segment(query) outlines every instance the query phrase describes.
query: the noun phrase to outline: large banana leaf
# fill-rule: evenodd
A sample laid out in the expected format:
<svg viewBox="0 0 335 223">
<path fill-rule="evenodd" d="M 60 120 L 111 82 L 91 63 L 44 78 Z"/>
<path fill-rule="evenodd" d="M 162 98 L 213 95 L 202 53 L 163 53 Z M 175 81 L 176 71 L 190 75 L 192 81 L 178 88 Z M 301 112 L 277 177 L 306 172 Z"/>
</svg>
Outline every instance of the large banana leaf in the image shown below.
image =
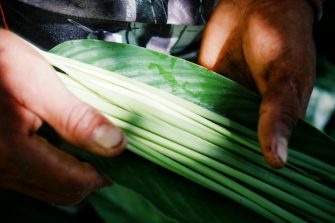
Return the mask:
<svg viewBox="0 0 335 223">
<path fill-rule="evenodd" d="M 231 201 L 155 165 L 141 158 L 127 152 L 116 159 L 102 159 L 80 151 L 65 144 L 61 145 L 82 157 L 88 159 L 96 164 L 99 169 L 117 182 L 129 188 L 117 187 L 97 192 L 90 198 L 97 210 L 107 222 L 240 222 L 252 219 L 257 222 L 265 221 L 248 210 Z M 137 47 L 127 45 L 90 40 L 79 40 L 64 43 L 54 48 L 51 52 L 98 66 L 130 77 L 183 98 L 252 128 L 256 127 L 260 97 L 232 81 L 198 66 L 180 59 Z M 333 140 L 301 120 L 293 134 L 291 146 L 326 161 L 330 162 L 335 159 L 332 155 L 335 144 Z M 109 205 L 111 210 L 115 210 L 115 206 L 119 207 L 119 213 L 123 213 L 119 220 L 115 219 L 116 214 L 109 212 Z M 143 208 L 137 209 L 140 205 Z M 136 203 L 136 207 L 131 206 Z"/>
</svg>

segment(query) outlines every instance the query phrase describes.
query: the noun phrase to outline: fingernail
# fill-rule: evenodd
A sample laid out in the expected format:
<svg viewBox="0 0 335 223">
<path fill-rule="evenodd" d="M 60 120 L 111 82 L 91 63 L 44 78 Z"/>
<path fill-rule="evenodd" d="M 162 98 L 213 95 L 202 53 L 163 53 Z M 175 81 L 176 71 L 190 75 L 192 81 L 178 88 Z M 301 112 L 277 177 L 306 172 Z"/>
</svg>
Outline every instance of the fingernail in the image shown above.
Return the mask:
<svg viewBox="0 0 335 223">
<path fill-rule="evenodd" d="M 109 125 L 102 125 L 102 126 L 95 130 L 93 135 L 93 139 L 96 144 L 101 147 L 105 149 L 110 149 L 114 148 L 122 142 L 123 138 L 123 133 L 117 128 L 113 126 Z"/>
<path fill-rule="evenodd" d="M 285 164 L 287 160 L 287 151 L 288 143 L 287 139 L 283 137 L 280 137 L 277 139 L 276 150 L 277 155 L 283 164 Z"/>
</svg>

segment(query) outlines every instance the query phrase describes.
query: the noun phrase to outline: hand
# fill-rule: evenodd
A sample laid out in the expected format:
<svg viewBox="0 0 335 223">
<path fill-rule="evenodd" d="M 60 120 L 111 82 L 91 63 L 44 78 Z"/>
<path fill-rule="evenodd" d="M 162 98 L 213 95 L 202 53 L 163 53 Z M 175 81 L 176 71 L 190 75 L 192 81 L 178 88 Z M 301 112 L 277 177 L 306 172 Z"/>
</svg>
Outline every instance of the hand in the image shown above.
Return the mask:
<svg viewBox="0 0 335 223">
<path fill-rule="evenodd" d="M 297 0 L 293 1 L 287 0 L 222 0 L 213 13 L 211 18 L 206 27 L 199 56 L 199 63 L 208 68 L 225 75 L 260 93 L 262 97 L 259 115 L 258 130 L 259 142 L 266 161 L 272 166 L 278 168 L 283 166 L 287 160 L 287 144 L 297 119 L 304 115 L 314 82 L 315 70 L 315 49 L 312 34 L 314 15 L 313 11 L 307 0 Z"/>
<path fill-rule="evenodd" d="M 102 156 L 114 156 L 120 153 L 126 144 L 122 133 L 104 117 L 96 111 L 73 96 L 61 83 L 50 65 L 37 53 L 16 36 L 4 30 L 0 30 L 0 186 L 21 192 L 43 200 L 60 204 L 71 205 L 79 202 L 95 189 L 110 184 L 93 166 L 88 163 L 80 161 L 74 157 L 56 148 L 35 133 L 44 121 L 50 124 L 64 139 L 77 146 Z"/>
</svg>

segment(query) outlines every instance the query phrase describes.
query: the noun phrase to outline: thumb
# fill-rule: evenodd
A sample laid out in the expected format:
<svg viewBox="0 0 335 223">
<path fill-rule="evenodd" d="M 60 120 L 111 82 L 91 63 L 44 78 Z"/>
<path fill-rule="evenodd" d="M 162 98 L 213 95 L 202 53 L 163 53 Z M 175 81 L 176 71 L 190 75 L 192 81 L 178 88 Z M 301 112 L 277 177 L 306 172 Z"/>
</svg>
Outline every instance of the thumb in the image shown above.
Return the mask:
<svg viewBox="0 0 335 223">
<path fill-rule="evenodd" d="M 260 145 L 266 161 L 273 167 L 278 168 L 283 167 L 287 161 L 288 153 L 288 142 L 294 127 L 298 119 L 303 116 L 309 96 L 310 91 L 304 90 L 305 94 L 302 93 L 303 91 L 299 89 L 302 85 L 295 82 L 296 79 L 286 77 L 281 78 L 268 86 L 268 90 L 264 92 L 260 108 L 260 115 L 258 125 L 258 134 Z"/>
<path fill-rule="evenodd" d="M 125 138 L 121 130 L 114 125 L 107 119 L 104 116 L 88 105 L 80 101 L 72 95 L 70 94 L 63 98 L 59 98 L 58 102 L 52 104 L 54 105 L 45 104 L 44 110 L 48 115 L 43 118 L 66 140 L 77 146 L 84 148 L 89 151 L 104 156 L 114 156 L 120 153 L 125 146 Z"/>
<path fill-rule="evenodd" d="M 118 128 L 100 113 L 90 106 L 80 100 L 67 90 L 63 84 L 58 78 L 55 73 L 51 68 L 46 68 L 44 71 L 48 77 L 44 82 L 45 84 L 38 86 L 42 89 L 38 91 L 44 92 L 40 99 L 36 108 L 41 118 L 51 125 L 64 139 L 77 146 L 102 156 L 114 156 L 119 154 L 125 146 L 126 142 L 125 138 L 121 130 Z"/>
<path fill-rule="evenodd" d="M 6 33 L 9 47 L 3 60 L 4 67 L 6 75 L 3 75 L 2 80 L 16 100 L 29 110 L 51 125 L 64 139 L 77 146 L 102 156 L 113 156 L 119 154 L 125 146 L 125 138 L 120 130 L 101 114 L 91 107 L 81 101 L 68 91 L 64 85 L 59 79 L 53 69 L 36 51 L 32 49 L 12 34 Z M 16 62 L 9 58 L 17 58 Z M 20 52 L 15 54 L 12 52 Z"/>
</svg>

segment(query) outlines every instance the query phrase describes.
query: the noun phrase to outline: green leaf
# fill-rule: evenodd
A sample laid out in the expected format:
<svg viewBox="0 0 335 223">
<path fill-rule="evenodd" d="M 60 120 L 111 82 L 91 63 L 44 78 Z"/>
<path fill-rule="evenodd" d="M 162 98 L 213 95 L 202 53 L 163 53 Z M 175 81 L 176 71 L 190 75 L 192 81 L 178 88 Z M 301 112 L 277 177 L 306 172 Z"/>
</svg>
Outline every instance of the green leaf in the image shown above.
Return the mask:
<svg viewBox="0 0 335 223">
<path fill-rule="evenodd" d="M 266 222 L 261 217 L 249 210 L 230 200 L 215 193 L 180 176 L 175 174 L 129 152 L 126 153 L 116 158 L 112 161 L 107 163 L 109 168 L 118 173 L 115 175 L 111 173 L 111 177 L 117 177 L 118 182 L 122 183 L 148 199 L 165 214 L 174 218 L 179 222 L 214 222 L 242 222 L 250 219 L 254 219 L 258 222 Z M 148 212 L 143 212 L 144 220 L 139 219 L 135 222 L 151 222 L 155 217 Z M 114 205 L 133 205 L 130 201 L 124 204 L 121 199 L 120 203 L 115 202 Z M 109 194 L 105 193 L 104 196 L 114 196 L 114 194 Z M 240 216 L 238 213 L 244 213 Z"/>
<path fill-rule="evenodd" d="M 56 47 L 51 52 L 88 63 L 122 74 L 178 96 L 254 129 L 257 124 L 258 108 L 260 100 L 259 96 L 232 81 L 189 62 L 173 57 L 141 48 L 127 45 L 90 40 L 69 41 Z M 94 194 L 92 200 L 100 214 L 106 219 L 112 220 L 114 215 L 108 211 L 107 203 L 129 213 L 130 218 L 137 216 L 139 222 L 155 221 L 158 212 L 172 219 L 176 219 L 180 222 L 243 222 L 249 219 L 259 222 L 265 220 L 231 201 L 168 171 L 161 168 L 145 160 L 127 152 L 118 158 L 105 160 L 77 150 L 68 146 L 65 146 L 76 154 L 91 161 L 104 173 L 108 173 L 108 177 L 142 195 L 147 199 L 144 203 L 152 203 L 159 211 L 153 212 L 151 206 L 143 206 L 143 209 L 134 215 L 131 210 L 123 208 L 132 202 L 124 195 L 119 197 L 125 199 L 115 200 L 113 190 L 106 190 L 99 192 L 100 199 Z M 292 138 L 292 147 L 299 149 L 329 162 L 333 159 L 330 155 L 335 144 L 333 140 L 301 120 Z"/>
<path fill-rule="evenodd" d="M 98 157 L 76 148 L 56 137 L 56 133 L 52 131 L 49 127 L 43 126 L 39 133 L 46 137 L 59 147 L 67 151 L 91 162 L 104 173 L 109 173 L 107 177 L 117 184 L 117 189 L 112 187 L 100 190 L 91 195 L 89 199 L 99 214 L 105 222 L 135 222 L 139 223 L 162 222 L 198 223 L 207 222 L 215 223 L 228 222 L 245 222 L 252 218 L 258 222 L 269 222 L 250 210 L 212 191 L 182 177 L 128 151 L 117 157 L 108 159 Z"/>
<path fill-rule="evenodd" d="M 97 66 L 115 72 L 142 82 L 165 91 L 199 105 L 255 130 L 257 125 L 260 96 L 233 81 L 199 66 L 181 59 L 157 52 L 134 46 L 122 44 L 93 40 L 76 40 L 63 43 L 53 48 L 50 52 Z M 332 164 L 335 159 L 333 152 L 335 148 L 334 140 L 329 137 L 307 123 L 303 121 L 299 121 L 290 142 L 291 147 L 298 150 Z"/>
<path fill-rule="evenodd" d="M 123 75 L 142 82 L 180 97 L 223 115 L 238 120 L 243 120 L 243 124 L 254 125 L 258 115 L 258 111 L 259 96 L 251 92 L 240 85 L 222 76 L 209 71 L 197 65 L 175 57 L 138 47 L 129 45 L 91 40 L 80 40 L 66 42 L 53 48 L 50 52 L 100 67 Z M 224 99 L 229 98 L 229 100 Z"/>
<path fill-rule="evenodd" d="M 158 223 L 164 222 L 169 223 L 176 223 L 177 221 L 172 219 L 165 215 L 155 207 L 155 206 L 142 196 L 134 191 L 117 184 L 115 184 L 111 187 L 107 187 L 95 192 L 94 195 L 90 196 L 89 199 L 94 205 L 94 207 L 97 212 L 103 219 L 106 222 L 130 223 L 135 222 Z"/>
</svg>

